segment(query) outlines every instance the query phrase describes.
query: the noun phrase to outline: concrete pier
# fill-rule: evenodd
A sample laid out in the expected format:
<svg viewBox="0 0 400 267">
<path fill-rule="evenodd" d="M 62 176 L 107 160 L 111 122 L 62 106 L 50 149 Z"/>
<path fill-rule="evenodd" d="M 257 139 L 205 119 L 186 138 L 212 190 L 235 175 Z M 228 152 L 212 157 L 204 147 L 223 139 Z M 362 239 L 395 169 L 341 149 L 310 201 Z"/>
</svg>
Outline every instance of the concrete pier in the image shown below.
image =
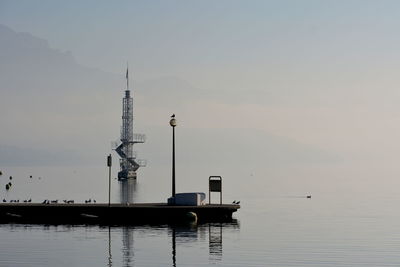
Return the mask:
<svg viewBox="0 0 400 267">
<path fill-rule="evenodd" d="M 168 205 L 165 203 L 157 203 L 113 204 L 104 204 L 54 204 L 19 203 L 0 203 L 0 223 L 27 223 L 50 224 L 113 224 L 170 223 L 182 222 L 188 219 L 187 213 L 194 213 L 197 217 L 198 222 L 220 222 L 232 220 L 232 213 L 237 211 L 241 205 L 233 204 L 211 204 L 196 206 L 180 206 Z"/>
</svg>

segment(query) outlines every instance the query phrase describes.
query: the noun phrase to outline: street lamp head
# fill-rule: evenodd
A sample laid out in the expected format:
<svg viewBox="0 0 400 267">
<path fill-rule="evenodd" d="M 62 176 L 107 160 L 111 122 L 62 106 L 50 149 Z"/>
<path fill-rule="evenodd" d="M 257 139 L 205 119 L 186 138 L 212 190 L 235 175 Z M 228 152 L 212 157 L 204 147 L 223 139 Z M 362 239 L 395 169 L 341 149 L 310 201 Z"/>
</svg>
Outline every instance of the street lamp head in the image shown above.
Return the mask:
<svg viewBox="0 0 400 267">
<path fill-rule="evenodd" d="M 172 118 L 169 123 L 170 123 L 170 126 L 175 127 L 177 126 L 177 122 L 175 118 Z"/>
</svg>

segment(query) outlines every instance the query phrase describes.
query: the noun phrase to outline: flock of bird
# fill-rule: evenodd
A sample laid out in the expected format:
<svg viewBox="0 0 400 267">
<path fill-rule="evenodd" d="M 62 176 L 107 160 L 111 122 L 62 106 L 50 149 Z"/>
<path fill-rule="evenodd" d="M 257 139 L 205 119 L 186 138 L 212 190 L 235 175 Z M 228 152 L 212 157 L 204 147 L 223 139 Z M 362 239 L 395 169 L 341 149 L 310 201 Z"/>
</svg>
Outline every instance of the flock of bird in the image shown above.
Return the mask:
<svg viewBox="0 0 400 267">
<path fill-rule="evenodd" d="M 12 176 L 9 176 L 9 182 L 5 185 L 5 189 L 8 191 L 10 190 L 12 186 L 12 182 L 11 182 L 13 178 Z M 3 174 L 1 170 L 0 171 L 0 176 L 4 175 Z M 28 177 L 31 179 L 34 177 L 31 175 Z M 41 178 L 42 177 L 38 177 L 39 181 Z"/>
<path fill-rule="evenodd" d="M 60 202 L 57 200 L 52 200 L 46 199 L 42 202 L 40 203 L 45 204 L 57 204 Z M 63 200 L 62 202 L 66 204 L 73 204 L 76 202 L 73 200 Z M 94 199 L 88 199 L 90 200 L 85 200 L 85 203 L 96 203 L 96 200 Z M 10 203 L 20 203 L 20 200 L 18 199 L 15 200 L 13 199 L 8 202 Z M 31 203 L 32 201 L 31 197 L 30 199 L 21 201 L 21 203 Z M 3 203 L 7 203 L 8 201 L 5 199 L 3 199 Z"/>
<path fill-rule="evenodd" d="M 10 182 L 6 184 L 6 186 L 5 187 L 7 191 L 11 189 L 12 185 L 11 180 L 12 180 L 12 176 L 9 177 Z"/>
<path fill-rule="evenodd" d="M 32 198 L 19 201 L 19 199 L 14 199 L 7 201 L 5 198 L 1 201 L 4 203 L 8 203 L 6 202 L 13 203 L 30 203 L 32 202 Z M 45 204 L 56 204 L 60 202 L 57 200 L 52 200 L 46 199 L 42 202 L 40 203 Z M 9 182 L 5 185 L 5 189 L 8 191 L 11 189 L 12 185 L 11 180 L 12 182 L 13 178 L 11 175 L 9 178 Z M 85 201 L 86 204 L 91 203 L 96 203 L 96 200 L 94 199 L 88 198 L 90 199 L 86 200 Z M 65 200 L 61 201 L 66 204 L 72 204 L 76 202 L 73 200 Z M 3 173 L 0 169 L 0 176 L 4 175 L 3 174 Z M 28 177 L 31 179 L 34 177 L 31 175 Z M 39 181 L 41 178 L 42 177 L 38 177 Z"/>
<path fill-rule="evenodd" d="M 50 200 L 46 199 L 41 203 L 44 204 L 58 204 L 58 200 Z M 74 202 L 74 200 L 63 200 L 63 203 L 68 204 L 73 204 Z"/>
<path fill-rule="evenodd" d="M 8 202 L 13 203 L 19 203 L 20 202 L 18 198 L 17 200 L 11 200 Z M 23 200 L 24 203 L 28 203 L 32 202 L 32 199 L 28 199 L 30 200 Z M 8 201 L 5 199 L 3 199 L 3 202 L 5 203 Z"/>
</svg>

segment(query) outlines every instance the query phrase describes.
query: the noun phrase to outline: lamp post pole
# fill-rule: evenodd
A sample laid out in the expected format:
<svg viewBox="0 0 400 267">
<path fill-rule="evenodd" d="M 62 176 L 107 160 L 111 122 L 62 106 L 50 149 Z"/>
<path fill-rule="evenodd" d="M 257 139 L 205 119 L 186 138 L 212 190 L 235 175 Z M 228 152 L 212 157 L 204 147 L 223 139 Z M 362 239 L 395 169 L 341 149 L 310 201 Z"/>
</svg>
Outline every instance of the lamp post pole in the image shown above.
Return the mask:
<svg viewBox="0 0 400 267">
<path fill-rule="evenodd" d="M 177 124 L 174 113 L 171 117 L 170 124 L 170 125 L 172 128 L 172 197 L 175 198 L 175 128 Z"/>
<path fill-rule="evenodd" d="M 173 149 L 172 154 L 173 152 L 172 159 L 172 196 L 175 197 L 175 127 L 173 127 Z"/>
</svg>

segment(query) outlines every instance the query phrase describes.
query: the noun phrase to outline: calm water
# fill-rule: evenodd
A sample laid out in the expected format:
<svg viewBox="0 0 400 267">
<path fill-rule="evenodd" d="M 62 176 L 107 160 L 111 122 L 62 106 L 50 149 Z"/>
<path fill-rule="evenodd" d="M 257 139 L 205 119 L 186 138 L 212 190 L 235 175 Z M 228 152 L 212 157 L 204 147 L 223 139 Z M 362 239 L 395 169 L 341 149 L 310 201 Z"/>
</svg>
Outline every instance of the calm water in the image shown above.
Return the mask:
<svg viewBox="0 0 400 267">
<path fill-rule="evenodd" d="M 78 226 L 19 225 L 15 224 L 0 225 L 0 266 L 207 266 L 211 265 L 222 266 L 398 266 L 400 262 L 400 217 L 397 212 L 400 201 L 395 180 L 389 178 L 382 182 L 382 176 L 375 179 L 373 173 L 357 173 L 329 167 L 325 169 L 302 168 L 283 171 L 226 174 L 223 181 L 225 202 L 241 200 L 242 209 L 235 213 L 233 222 L 224 224 L 137 226 L 126 227 Z M 81 202 L 90 198 L 102 202 L 107 200 L 107 170 L 103 167 L 68 168 L 64 167 L 40 168 L 27 167 L 23 168 L 3 167 L 4 175 L 0 177 L 2 198 L 11 199 L 32 199 L 36 202 L 46 199 L 74 199 Z M 122 184 L 112 180 L 112 198 L 114 202 L 131 202 L 164 201 L 170 195 L 169 168 L 161 168 L 154 172 L 144 169 L 136 183 Z M 182 169 L 178 181 L 178 191 L 207 191 L 207 176 L 202 173 L 190 177 Z M 8 193 L 3 189 L 11 174 L 13 178 L 13 187 Z M 311 199 L 304 198 L 308 194 L 313 194 Z M 363 174 L 362 184 L 357 179 Z"/>
</svg>

